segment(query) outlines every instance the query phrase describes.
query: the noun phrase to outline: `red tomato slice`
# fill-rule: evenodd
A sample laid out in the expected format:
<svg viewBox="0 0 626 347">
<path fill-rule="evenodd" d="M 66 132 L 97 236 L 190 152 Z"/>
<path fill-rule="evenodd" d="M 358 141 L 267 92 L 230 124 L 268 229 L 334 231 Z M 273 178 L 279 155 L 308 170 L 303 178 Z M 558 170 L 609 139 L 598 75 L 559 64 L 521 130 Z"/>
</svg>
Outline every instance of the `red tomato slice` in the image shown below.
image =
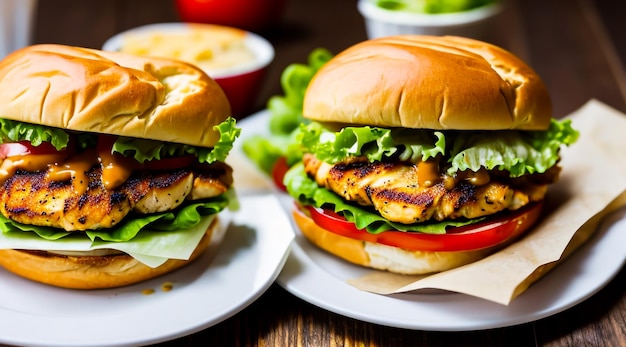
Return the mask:
<svg viewBox="0 0 626 347">
<path fill-rule="evenodd" d="M 289 168 L 287 161 L 285 157 L 280 157 L 273 167 L 271 174 L 275 185 L 282 191 L 286 191 L 286 188 L 283 182 L 284 177 Z"/>
<path fill-rule="evenodd" d="M 55 154 L 59 152 L 53 145 L 47 142 L 43 142 L 38 146 L 34 146 L 28 141 L 18 141 L 20 142 L 6 143 L 0 145 L 0 159 L 5 159 L 5 158 L 19 155 L 34 154 L 34 155 L 41 154 Z"/>
<path fill-rule="evenodd" d="M 465 251 L 482 249 L 497 245 L 517 237 L 537 221 L 541 213 L 543 203 L 536 203 L 513 212 L 502 215 L 497 218 L 467 226 L 450 229 L 446 234 L 428 234 L 416 232 L 388 231 L 377 234 L 372 234 L 360 229 L 343 217 L 329 210 L 306 206 L 313 221 L 326 230 L 349 238 L 378 243 L 411 251 Z"/>
</svg>

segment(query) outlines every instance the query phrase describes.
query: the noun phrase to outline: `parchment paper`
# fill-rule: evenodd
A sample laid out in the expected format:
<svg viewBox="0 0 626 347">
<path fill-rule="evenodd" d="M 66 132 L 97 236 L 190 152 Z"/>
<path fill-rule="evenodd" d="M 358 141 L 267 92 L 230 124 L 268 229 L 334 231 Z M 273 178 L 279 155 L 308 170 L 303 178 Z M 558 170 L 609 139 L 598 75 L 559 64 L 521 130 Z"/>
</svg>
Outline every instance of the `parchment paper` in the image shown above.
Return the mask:
<svg viewBox="0 0 626 347">
<path fill-rule="evenodd" d="M 558 182 L 551 186 L 546 197 L 545 216 L 523 239 L 484 259 L 455 269 L 428 276 L 405 276 L 379 271 L 348 281 L 352 285 L 363 290 L 383 294 L 437 289 L 467 294 L 505 305 L 521 294 L 532 284 L 561 262 L 594 234 L 604 216 L 626 205 L 626 116 L 596 100 L 592 100 L 566 118 L 572 119 L 572 126 L 581 132 L 579 139 L 573 146 L 562 149 L 562 171 Z"/>
</svg>

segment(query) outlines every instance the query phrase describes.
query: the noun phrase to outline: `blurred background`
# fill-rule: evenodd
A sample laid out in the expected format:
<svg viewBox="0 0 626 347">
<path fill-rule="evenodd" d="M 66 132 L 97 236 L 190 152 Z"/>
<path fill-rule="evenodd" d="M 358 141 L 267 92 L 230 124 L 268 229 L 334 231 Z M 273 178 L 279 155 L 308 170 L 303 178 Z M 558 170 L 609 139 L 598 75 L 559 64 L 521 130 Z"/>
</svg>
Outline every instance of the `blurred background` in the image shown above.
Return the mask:
<svg viewBox="0 0 626 347">
<path fill-rule="evenodd" d="M 594 61 L 593 55 L 600 50 L 614 50 L 605 55 L 610 57 L 611 71 L 623 77 L 626 53 L 626 34 L 622 18 L 626 11 L 626 2 L 610 0 L 505 0 L 506 6 L 496 21 L 492 41 L 509 49 L 533 66 L 544 79 L 553 96 L 555 115 L 562 116 L 573 111 L 571 99 L 580 100 L 580 104 L 597 94 L 604 95 L 604 102 L 625 112 L 623 101 L 626 89 L 604 91 L 608 86 L 586 84 L 585 75 L 598 73 L 600 64 L 607 64 L 604 58 Z M 308 54 L 316 47 L 324 47 L 335 53 L 367 37 L 364 19 L 357 9 L 357 0 L 284 0 L 282 12 L 267 26 L 256 31 L 271 42 L 276 50 L 276 58 L 269 68 L 264 86 L 255 100 L 251 110 L 263 109 L 269 97 L 281 91 L 279 82 L 280 74 L 287 65 L 294 62 L 305 62 Z M 135 26 L 157 22 L 169 22 L 181 20 L 174 0 L 39 0 L 32 40 L 36 43 L 58 43 L 98 48 L 111 36 Z M 591 63 L 586 70 L 578 71 L 578 76 L 572 75 L 567 68 L 570 57 L 585 55 Z M 601 33 L 582 30 L 576 23 L 559 20 L 563 11 L 569 11 L 567 18 L 575 18 L 590 23 L 590 27 Z M 583 46 L 575 38 L 580 35 L 606 38 L 609 42 L 596 42 L 597 46 Z M 560 83 L 552 82 L 564 79 L 571 83 Z M 577 85 L 569 89 L 563 89 L 563 85 Z M 263 0 L 247 0 L 251 2 L 265 3 Z M 241 11 L 246 11 L 247 6 L 239 5 Z M 532 15 L 519 17 L 518 12 Z M 528 44 L 530 39 L 534 40 L 533 45 Z"/>
</svg>

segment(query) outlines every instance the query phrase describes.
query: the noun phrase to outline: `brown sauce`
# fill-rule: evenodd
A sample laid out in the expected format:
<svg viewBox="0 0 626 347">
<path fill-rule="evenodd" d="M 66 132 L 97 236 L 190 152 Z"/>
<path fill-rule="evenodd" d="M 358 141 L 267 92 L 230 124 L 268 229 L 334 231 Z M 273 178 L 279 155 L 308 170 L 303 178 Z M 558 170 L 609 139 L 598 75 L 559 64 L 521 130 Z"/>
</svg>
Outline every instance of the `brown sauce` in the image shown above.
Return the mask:
<svg viewBox="0 0 626 347">
<path fill-rule="evenodd" d="M 475 172 L 470 170 L 461 171 L 453 176 L 440 172 L 438 160 L 425 160 L 427 161 L 422 161 L 417 164 L 417 173 L 418 183 L 420 187 L 429 187 L 442 182 L 447 190 L 453 189 L 459 182 L 464 181 L 476 186 L 481 186 L 490 182 L 490 176 L 487 170 L 483 168 Z"/>
<path fill-rule="evenodd" d="M 114 155 L 107 152 L 97 152 L 93 149 L 89 149 L 77 154 L 67 157 L 65 153 L 53 154 L 29 154 L 13 156 L 5 159 L 0 166 L 0 184 L 2 184 L 18 170 L 23 170 L 33 172 L 41 170 L 47 170 L 47 178 L 52 181 L 66 181 L 71 180 L 74 189 L 82 195 L 87 189 L 89 181 L 86 174 L 95 164 L 102 163 L 102 180 L 105 188 L 111 190 L 117 187 L 127 180 L 134 170 L 141 166 L 132 159 L 126 158 L 120 155 Z"/>
</svg>

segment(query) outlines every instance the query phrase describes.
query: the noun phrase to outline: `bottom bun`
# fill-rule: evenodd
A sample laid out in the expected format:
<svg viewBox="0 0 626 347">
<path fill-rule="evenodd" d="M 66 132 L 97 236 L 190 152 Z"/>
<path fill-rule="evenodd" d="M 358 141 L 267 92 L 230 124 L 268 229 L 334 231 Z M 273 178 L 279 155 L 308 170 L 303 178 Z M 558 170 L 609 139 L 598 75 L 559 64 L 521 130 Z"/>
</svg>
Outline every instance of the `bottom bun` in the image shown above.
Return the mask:
<svg viewBox="0 0 626 347">
<path fill-rule="evenodd" d="M 508 243 L 478 250 L 445 252 L 411 251 L 377 243 L 349 238 L 329 231 L 319 226 L 302 210 L 295 208 L 292 212 L 296 224 L 305 238 L 320 248 L 338 257 L 358 265 L 375 269 L 388 271 L 401 274 L 412 275 L 434 273 L 448 270 L 477 261 L 502 248 Z M 521 234 L 534 223 L 534 219 L 531 223 L 522 223 L 518 225 Z"/>
<path fill-rule="evenodd" d="M 0 250 L 0 266 L 17 275 L 38 282 L 59 287 L 75 289 L 100 289 L 120 287 L 137 283 L 160 276 L 173 271 L 190 263 L 199 257 L 209 246 L 220 225 L 220 220 L 216 216 L 188 260 L 170 259 L 156 268 L 149 267 L 130 256 L 124 253 L 100 256 L 69 256 L 56 254 L 43 251 L 35 251 L 6 249 Z"/>
</svg>

